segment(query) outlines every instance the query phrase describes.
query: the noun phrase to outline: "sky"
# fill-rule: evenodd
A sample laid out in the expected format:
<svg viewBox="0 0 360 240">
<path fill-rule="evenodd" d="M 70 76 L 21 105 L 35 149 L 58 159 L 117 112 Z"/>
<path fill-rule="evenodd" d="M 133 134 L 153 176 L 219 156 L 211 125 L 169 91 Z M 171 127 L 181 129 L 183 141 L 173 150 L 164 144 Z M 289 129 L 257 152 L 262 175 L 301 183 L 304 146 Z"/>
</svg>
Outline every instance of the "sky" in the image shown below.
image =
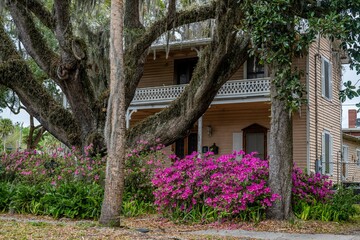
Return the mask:
<svg viewBox="0 0 360 240">
<path fill-rule="evenodd" d="M 342 109 L 342 128 L 348 128 L 348 110 L 351 109 L 357 109 L 355 105 L 355 104 L 360 102 L 360 97 L 356 97 L 358 98 L 354 98 L 351 100 L 347 99 L 343 104 Z M 360 85 L 360 75 L 356 75 L 356 71 L 354 70 L 350 70 L 349 66 L 348 65 L 344 65 L 342 80 L 343 78 L 343 82 L 350 80 L 355 84 L 356 84 L 357 89 Z M 360 117 L 359 113 L 358 116 L 359 117 Z"/>
<path fill-rule="evenodd" d="M 11 113 L 8 109 L 4 109 L 2 113 L 0 113 L 1 118 L 9 118 L 13 121 L 14 125 L 16 122 L 23 123 L 24 127 L 29 125 L 30 124 L 29 115 L 23 110 L 17 115 Z M 343 109 L 342 114 L 342 127 L 344 128 L 348 128 L 348 110 L 351 109 L 356 109 L 356 108 L 355 104 L 359 102 L 360 102 L 360 97 L 345 101 L 342 108 Z M 360 75 L 356 75 L 356 72 L 350 69 L 348 65 L 343 65 L 343 81 L 347 81 L 350 80 L 355 84 L 357 83 L 356 87 L 360 87 Z M 36 124 L 38 124 L 37 121 Z"/>
</svg>

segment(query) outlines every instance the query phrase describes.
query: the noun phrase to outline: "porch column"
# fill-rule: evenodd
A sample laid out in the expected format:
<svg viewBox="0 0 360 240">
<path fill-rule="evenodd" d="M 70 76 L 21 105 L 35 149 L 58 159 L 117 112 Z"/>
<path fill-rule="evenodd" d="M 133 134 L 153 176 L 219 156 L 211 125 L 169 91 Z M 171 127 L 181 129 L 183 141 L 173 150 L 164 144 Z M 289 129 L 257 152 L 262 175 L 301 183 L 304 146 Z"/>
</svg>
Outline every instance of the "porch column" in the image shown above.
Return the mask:
<svg viewBox="0 0 360 240">
<path fill-rule="evenodd" d="M 126 112 L 126 117 L 125 115 L 126 119 L 126 129 L 129 129 L 130 125 L 131 115 L 135 112 L 137 112 L 137 109 L 135 109 L 129 110 L 129 108 Z"/>
<path fill-rule="evenodd" d="M 198 120 L 198 146 L 197 144 L 198 153 L 201 154 L 202 152 L 202 131 L 203 121 L 203 117 L 201 116 Z"/>
</svg>

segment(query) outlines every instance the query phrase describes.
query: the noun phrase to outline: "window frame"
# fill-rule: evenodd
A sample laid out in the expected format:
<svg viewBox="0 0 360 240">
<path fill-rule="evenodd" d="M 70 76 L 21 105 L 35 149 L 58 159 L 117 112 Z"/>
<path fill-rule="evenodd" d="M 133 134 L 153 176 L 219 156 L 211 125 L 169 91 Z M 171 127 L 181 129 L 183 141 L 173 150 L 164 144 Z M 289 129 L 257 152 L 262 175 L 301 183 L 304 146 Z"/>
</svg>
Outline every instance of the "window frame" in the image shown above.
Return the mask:
<svg viewBox="0 0 360 240">
<path fill-rule="evenodd" d="M 333 84 L 332 83 L 332 64 L 327 58 L 323 57 L 321 59 L 321 71 L 322 89 L 322 95 L 325 99 L 330 100 L 332 100 L 333 96 L 332 95 Z M 328 72 L 326 75 L 325 67 L 327 63 L 328 67 Z M 328 96 L 327 94 L 326 90 L 328 91 Z M 326 82 L 328 82 L 327 84 L 326 86 Z M 326 77 L 327 75 L 327 79 Z M 327 88 L 329 89 L 326 89 Z"/>
<path fill-rule="evenodd" d="M 333 159 L 333 140 L 332 136 L 330 132 L 326 130 L 324 130 L 322 134 L 322 162 L 321 160 L 322 166 L 322 174 L 329 175 L 333 175 L 333 168 L 334 164 Z M 329 142 L 328 151 L 329 151 L 328 153 L 329 159 L 325 159 L 326 157 L 326 135 L 328 135 Z M 329 165 L 328 167 L 329 171 L 327 171 L 327 165 Z"/>
<path fill-rule="evenodd" d="M 342 154 L 343 160 L 342 164 L 344 164 L 342 167 L 341 176 L 346 179 L 349 175 L 349 146 L 347 145 L 342 145 Z M 343 168 L 344 166 L 346 167 L 345 170 L 345 176 L 343 176 Z M 346 150 L 346 155 L 345 152 L 345 148 Z"/>
<path fill-rule="evenodd" d="M 356 166 L 359 167 L 360 167 L 360 148 L 357 148 L 356 151 Z"/>
<path fill-rule="evenodd" d="M 263 74 L 263 76 L 261 77 L 255 77 L 249 78 L 248 74 L 249 74 L 248 68 L 249 62 L 255 58 L 255 62 L 258 63 L 259 61 L 258 57 L 254 56 L 250 56 L 246 62 L 245 62 L 243 66 L 244 66 L 243 71 L 245 80 L 246 79 L 258 79 L 267 78 L 268 76 L 268 72 L 267 65 L 265 64 L 263 64 L 263 71 L 260 71 L 250 72 L 254 75 L 258 75 Z M 255 65 L 256 67 L 256 64 Z"/>
</svg>

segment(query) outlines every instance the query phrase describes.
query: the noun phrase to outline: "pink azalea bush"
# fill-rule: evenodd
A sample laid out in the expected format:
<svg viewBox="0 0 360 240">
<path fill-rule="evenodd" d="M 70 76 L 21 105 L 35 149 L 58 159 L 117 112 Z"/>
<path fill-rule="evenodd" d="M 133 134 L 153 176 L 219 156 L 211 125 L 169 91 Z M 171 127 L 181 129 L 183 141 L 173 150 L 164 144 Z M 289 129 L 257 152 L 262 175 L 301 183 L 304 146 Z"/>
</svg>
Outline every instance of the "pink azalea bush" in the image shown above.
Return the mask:
<svg viewBox="0 0 360 240">
<path fill-rule="evenodd" d="M 332 198 L 333 193 L 331 190 L 333 186 L 332 182 L 327 175 L 323 175 L 319 173 L 312 173 L 309 175 L 306 174 L 299 168 L 295 166 L 293 167 L 292 180 L 293 185 L 292 190 L 292 194 L 293 202 L 295 203 L 299 201 L 304 201 L 308 203 L 321 202 L 325 202 Z"/>
<path fill-rule="evenodd" d="M 87 182 L 98 182 L 104 178 L 105 159 L 98 156 L 92 157 L 89 152 L 91 151 L 92 147 L 91 145 L 84 148 L 84 154 L 80 153 L 77 149 L 73 148 L 70 152 L 66 152 L 62 149 L 57 149 L 49 153 L 37 151 L 36 150 L 30 151 L 15 152 L 10 154 L 2 155 L 0 164 L 4 170 L 4 176 L 9 180 L 14 180 L 22 182 L 27 182 L 33 184 L 43 182 L 50 182 L 54 185 L 63 182 L 72 181 L 75 179 Z"/>
<path fill-rule="evenodd" d="M 217 158 L 210 152 L 203 157 L 198 157 L 198 153 L 195 152 L 181 160 L 175 161 L 172 166 L 156 170 L 152 182 L 155 188 L 154 194 L 155 198 L 155 203 L 160 211 L 170 214 L 178 209 L 184 212 L 188 212 L 200 205 L 212 208 L 221 213 L 229 214 L 234 216 L 239 213 L 262 209 L 271 206 L 280 196 L 271 193 L 267 183 L 268 175 L 268 161 L 257 158 L 252 154 L 244 155 L 241 160 L 236 160 L 237 156 L 245 154 L 241 152 L 228 155 L 223 155 Z"/>
</svg>

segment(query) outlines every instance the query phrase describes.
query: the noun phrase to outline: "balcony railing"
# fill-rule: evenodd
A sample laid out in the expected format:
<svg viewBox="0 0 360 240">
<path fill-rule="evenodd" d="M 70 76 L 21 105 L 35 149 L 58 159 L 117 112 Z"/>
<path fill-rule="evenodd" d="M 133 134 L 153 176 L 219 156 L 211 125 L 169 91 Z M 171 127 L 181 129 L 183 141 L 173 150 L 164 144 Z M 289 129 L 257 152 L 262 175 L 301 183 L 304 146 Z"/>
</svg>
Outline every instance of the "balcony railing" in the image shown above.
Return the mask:
<svg viewBox="0 0 360 240">
<path fill-rule="evenodd" d="M 243 99 L 249 98 L 262 97 L 268 98 L 270 94 L 270 78 L 260 78 L 262 79 L 257 79 L 235 80 L 226 82 L 220 89 L 217 94 L 214 100 L 214 103 L 219 102 L 223 102 L 225 101 L 229 103 L 234 102 L 238 102 Z M 132 101 L 131 106 L 152 105 L 156 105 L 161 104 L 165 105 L 177 98 L 184 90 L 186 85 L 172 85 L 170 86 L 151 87 L 145 88 L 138 88 Z"/>
</svg>

